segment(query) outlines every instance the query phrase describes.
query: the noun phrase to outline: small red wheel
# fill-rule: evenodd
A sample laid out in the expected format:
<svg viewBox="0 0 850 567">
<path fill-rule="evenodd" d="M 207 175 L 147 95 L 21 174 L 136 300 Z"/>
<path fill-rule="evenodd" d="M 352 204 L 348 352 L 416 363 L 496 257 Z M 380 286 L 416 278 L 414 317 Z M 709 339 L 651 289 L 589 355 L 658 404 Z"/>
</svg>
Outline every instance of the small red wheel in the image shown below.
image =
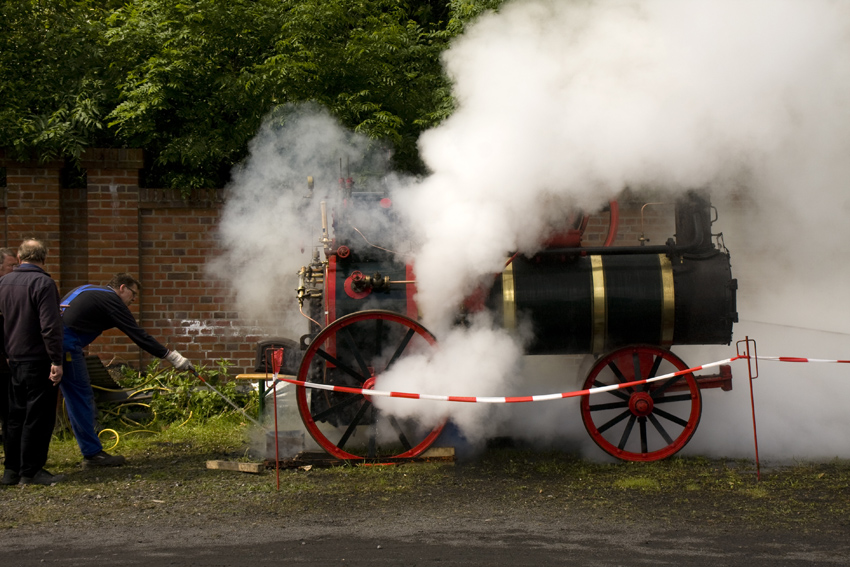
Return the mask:
<svg viewBox="0 0 850 567">
<path fill-rule="evenodd" d="M 299 381 L 359 388 L 372 388 L 376 378 L 402 357 L 427 351 L 437 343 L 435 337 L 416 321 L 394 312 L 368 309 L 341 317 L 320 332 L 310 343 L 304 354 L 298 375 Z M 305 426 L 317 443 L 330 454 L 340 459 L 412 458 L 425 451 L 441 433 L 444 423 L 424 427 L 416 420 L 397 417 L 378 411 L 368 395 L 346 393 L 298 386 L 295 391 L 298 407 Z"/>
<path fill-rule="evenodd" d="M 693 435 L 701 417 L 701 393 L 692 372 L 665 380 L 584 396 L 580 405 L 583 422 L 592 439 L 606 452 L 622 460 L 635 461 L 651 461 L 663 459 L 674 454 L 686 445 Z M 645 379 L 687 369 L 686 363 L 667 350 L 656 346 L 640 345 L 619 349 L 598 360 L 591 369 L 585 382 L 584 390 Z"/>
</svg>

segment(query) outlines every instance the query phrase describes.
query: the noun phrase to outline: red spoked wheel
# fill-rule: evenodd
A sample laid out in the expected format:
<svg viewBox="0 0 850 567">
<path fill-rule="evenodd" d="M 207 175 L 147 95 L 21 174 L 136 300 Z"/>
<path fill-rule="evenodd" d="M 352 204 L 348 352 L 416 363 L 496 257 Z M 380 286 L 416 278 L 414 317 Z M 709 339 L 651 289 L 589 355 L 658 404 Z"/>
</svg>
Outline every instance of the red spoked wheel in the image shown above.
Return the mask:
<svg viewBox="0 0 850 567">
<path fill-rule="evenodd" d="M 581 401 L 581 413 L 586 429 L 597 445 L 612 456 L 629 461 L 651 461 L 663 459 L 674 454 L 686 445 L 693 435 L 701 417 L 701 393 L 692 372 L 665 380 L 584 396 Z M 688 369 L 683 361 L 666 349 L 647 345 L 640 345 L 619 349 L 598 360 L 590 371 L 584 385 L 585 389 L 595 388 L 636 381 Z"/>
<path fill-rule="evenodd" d="M 416 321 L 394 312 L 379 310 L 355 312 L 336 320 L 314 338 L 305 352 L 298 374 L 299 381 L 357 388 L 371 388 L 379 375 L 405 356 L 429 351 L 436 343 L 435 337 Z M 340 459 L 351 460 L 415 457 L 425 451 L 441 433 L 444 423 L 429 426 L 412 419 L 398 418 L 377 410 L 369 396 L 299 386 L 296 390 L 298 408 L 305 426 L 317 443 L 330 454 Z"/>
</svg>

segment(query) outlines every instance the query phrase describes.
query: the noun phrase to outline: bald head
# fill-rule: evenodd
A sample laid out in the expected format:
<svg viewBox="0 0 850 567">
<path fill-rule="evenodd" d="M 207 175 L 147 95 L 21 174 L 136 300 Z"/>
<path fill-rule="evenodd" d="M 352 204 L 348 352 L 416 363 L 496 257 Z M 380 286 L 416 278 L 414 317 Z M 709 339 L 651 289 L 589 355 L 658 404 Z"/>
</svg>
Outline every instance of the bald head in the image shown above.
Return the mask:
<svg viewBox="0 0 850 567">
<path fill-rule="evenodd" d="M 47 249 L 41 241 L 34 239 L 27 239 L 22 243 L 18 249 L 18 258 L 21 263 L 42 264 L 46 261 Z"/>
</svg>

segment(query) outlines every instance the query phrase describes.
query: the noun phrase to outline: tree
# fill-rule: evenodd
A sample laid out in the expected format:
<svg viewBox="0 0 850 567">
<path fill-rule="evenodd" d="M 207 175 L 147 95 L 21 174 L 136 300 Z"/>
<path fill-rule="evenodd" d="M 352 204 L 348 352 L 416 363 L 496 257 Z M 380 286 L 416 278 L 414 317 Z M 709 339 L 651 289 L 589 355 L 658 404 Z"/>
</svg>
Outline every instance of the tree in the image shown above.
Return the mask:
<svg viewBox="0 0 850 567">
<path fill-rule="evenodd" d="M 129 58 L 134 53 L 138 61 L 122 84 L 123 100 L 109 117 L 126 144 L 153 149 L 157 157 L 154 166 L 162 184 L 174 186 L 222 185 L 232 165 L 245 156 L 247 144 L 266 114 L 279 104 L 314 100 L 329 108 L 347 127 L 394 145 L 396 166 L 409 170 L 421 169 L 415 145 L 419 133 L 428 122 L 420 119 L 435 107 L 434 91 L 445 84 L 438 57 L 446 45 L 445 22 L 431 23 L 436 12 L 428 1 L 412 5 L 394 0 L 200 0 L 180 4 L 167 0 L 138 0 L 114 14 L 108 34 L 110 46 Z M 427 28 L 412 18 L 416 15 L 426 22 Z"/>
<path fill-rule="evenodd" d="M 109 63 L 105 47 L 104 16 L 121 3 L 115 0 L 4 0 L 0 6 L 0 145 L 11 149 L 19 158 L 29 158 L 33 154 L 44 159 L 78 155 L 86 145 L 110 138 L 103 119 L 117 95 L 115 76 L 121 67 Z"/>
<path fill-rule="evenodd" d="M 116 128 L 120 140 L 131 146 L 145 148 L 154 158 L 150 183 L 183 188 L 221 185 L 231 166 L 244 156 L 246 145 L 275 99 L 264 77 L 257 74 L 256 66 L 271 55 L 284 5 L 277 0 L 199 0 L 191 2 L 173 2 L 169 0 L 135 0 L 113 14 L 107 34 L 110 46 L 120 59 L 134 61 L 120 85 L 122 100 L 109 115 L 110 125 Z"/>
<path fill-rule="evenodd" d="M 416 172 L 422 169 L 416 147 L 417 135 L 430 124 L 425 118 L 440 102 L 437 95 L 446 85 L 440 62 L 440 56 L 450 37 L 444 32 L 445 22 L 428 23 L 428 28 L 411 17 L 412 12 L 432 16 L 421 7 L 412 8 L 409 4 L 392 0 L 374 0 L 353 3 L 345 0 L 313 0 L 296 4 L 284 25 L 276 54 L 262 66 L 271 74 L 281 79 L 278 83 L 281 90 L 293 90 L 282 74 L 292 67 L 309 69 L 303 100 L 315 100 L 327 107 L 347 126 L 372 138 L 390 142 L 395 149 L 394 162 L 399 169 Z"/>
<path fill-rule="evenodd" d="M 416 147 L 419 134 L 452 112 L 451 90 L 440 65 L 440 55 L 466 23 L 486 9 L 497 7 L 499 0 L 0 0 L 0 137 L 0 146 L 12 147 L 22 156 L 33 150 L 43 159 L 78 155 L 86 145 L 143 147 L 151 158 L 147 185 L 184 188 L 222 186 L 233 166 L 246 156 L 248 144 L 267 114 L 280 105 L 313 100 L 328 108 L 345 126 L 393 146 L 395 167 L 411 172 L 423 171 Z"/>
</svg>

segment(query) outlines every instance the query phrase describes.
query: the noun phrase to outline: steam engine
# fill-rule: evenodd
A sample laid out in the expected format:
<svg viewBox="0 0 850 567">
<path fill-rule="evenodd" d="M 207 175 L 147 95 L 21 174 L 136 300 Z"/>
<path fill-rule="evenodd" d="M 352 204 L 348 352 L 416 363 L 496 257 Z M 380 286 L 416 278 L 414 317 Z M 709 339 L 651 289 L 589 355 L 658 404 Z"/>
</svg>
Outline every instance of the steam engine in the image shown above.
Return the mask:
<svg viewBox="0 0 850 567">
<path fill-rule="evenodd" d="M 732 325 L 737 319 L 735 303 L 736 280 L 732 279 L 728 254 L 714 248 L 711 238 L 710 204 L 704 197 L 693 192 L 677 204 L 676 239 L 659 246 L 580 248 L 549 248 L 530 258 L 516 257 L 496 280 L 487 305 L 501 314 L 504 326 L 515 329 L 519 316 L 530 317 L 536 339 L 528 354 L 599 354 L 636 343 L 659 345 L 729 344 L 732 337 Z"/>
<path fill-rule="evenodd" d="M 675 237 L 658 246 L 581 246 L 581 227 L 570 231 L 572 238 L 563 239 L 532 257 L 517 255 L 508 260 L 502 273 L 494 275 L 492 286 L 467 302 L 465 309 L 490 309 L 508 330 L 530 325 L 535 339 L 527 348 L 527 354 L 582 354 L 596 357 L 584 383 L 586 389 L 649 378 L 689 368 L 669 348 L 674 345 L 730 344 L 736 313 L 736 280 L 732 278 L 728 251 L 711 231 L 713 210 L 705 194 L 690 192 L 675 205 Z M 437 339 L 418 322 L 414 268 L 401 262 L 397 254 L 370 241 L 347 212 L 362 208 L 380 211 L 391 221 L 391 203 L 377 194 L 350 192 L 350 185 L 333 212 L 322 202 L 324 260 L 316 249 L 311 265 L 301 268 L 298 300 L 303 312 L 311 319 L 311 332 L 301 339 L 304 354 L 298 373 L 298 380 L 356 388 L 371 388 L 379 375 L 406 356 L 434 348 Z M 695 376 L 691 373 L 646 385 L 582 397 L 581 409 L 584 425 L 598 447 L 623 460 L 654 460 L 673 455 L 691 439 L 701 416 L 701 388 L 713 387 L 731 388 L 731 372 L 724 366 L 718 375 Z M 302 419 L 309 432 L 324 449 L 340 459 L 383 459 L 415 456 L 426 450 L 440 434 L 443 424 L 426 424 L 378 410 L 368 395 L 301 388 L 296 393 Z"/>
</svg>

